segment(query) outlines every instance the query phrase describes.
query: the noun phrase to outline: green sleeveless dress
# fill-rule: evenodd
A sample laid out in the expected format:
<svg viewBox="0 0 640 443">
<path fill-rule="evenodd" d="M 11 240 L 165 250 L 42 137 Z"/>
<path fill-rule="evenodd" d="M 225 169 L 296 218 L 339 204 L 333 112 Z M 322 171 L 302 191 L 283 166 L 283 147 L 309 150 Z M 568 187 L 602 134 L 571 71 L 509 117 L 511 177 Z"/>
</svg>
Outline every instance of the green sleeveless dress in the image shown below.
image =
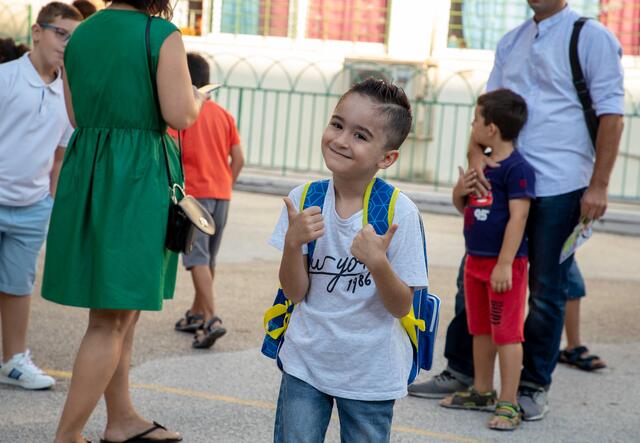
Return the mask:
<svg viewBox="0 0 640 443">
<path fill-rule="evenodd" d="M 77 126 L 66 150 L 52 213 L 47 242 L 42 294 L 45 299 L 65 305 L 102 309 L 161 310 L 163 300 L 173 297 L 177 267 L 177 255 L 164 247 L 170 195 L 162 139 L 166 145 L 173 178 L 182 183 L 178 153 L 172 138 L 166 135 L 166 126 L 157 107 L 146 58 L 145 32 L 148 16 L 140 12 L 108 9 L 96 13 L 77 27 L 65 51 L 65 64 Z M 168 21 L 154 17 L 151 25 L 150 42 L 153 66 L 156 70 L 161 44 L 177 28 Z"/>
</svg>

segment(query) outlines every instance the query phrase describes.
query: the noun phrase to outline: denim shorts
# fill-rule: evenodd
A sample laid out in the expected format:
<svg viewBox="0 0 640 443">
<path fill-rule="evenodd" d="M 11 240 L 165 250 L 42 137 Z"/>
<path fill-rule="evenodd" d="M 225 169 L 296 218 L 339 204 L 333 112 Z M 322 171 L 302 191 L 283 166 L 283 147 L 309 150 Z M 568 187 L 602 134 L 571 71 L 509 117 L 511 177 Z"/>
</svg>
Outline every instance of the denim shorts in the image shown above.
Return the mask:
<svg viewBox="0 0 640 443">
<path fill-rule="evenodd" d="M 568 291 L 567 300 L 573 300 L 580 299 L 586 295 L 586 289 L 584 281 L 576 261 L 575 258 L 568 272 Z"/>
<path fill-rule="evenodd" d="M 30 295 L 33 290 L 35 279 L 37 258 L 46 236 L 53 200 L 50 195 L 31 205 L 21 207 L 0 205 L 0 292 L 18 296 Z"/>
</svg>

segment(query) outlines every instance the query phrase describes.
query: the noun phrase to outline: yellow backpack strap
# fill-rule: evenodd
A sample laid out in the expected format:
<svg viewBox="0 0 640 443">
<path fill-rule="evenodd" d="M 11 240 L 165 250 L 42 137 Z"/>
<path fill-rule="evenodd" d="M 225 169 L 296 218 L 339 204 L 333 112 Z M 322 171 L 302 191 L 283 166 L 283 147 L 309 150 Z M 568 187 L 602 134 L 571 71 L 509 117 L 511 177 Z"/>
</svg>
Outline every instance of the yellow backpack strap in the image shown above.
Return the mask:
<svg viewBox="0 0 640 443">
<path fill-rule="evenodd" d="M 274 339 L 278 339 L 286 329 L 290 315 L 287 311 L 292 302 L 287 299 L 284 304 L 278 304 L 274 305 L 266 311 L 263 318 L 263 322 L 265 333 L 272 337 Z M 274 330 L 269 330 L 268 327 L 270 321 L 282 315 L 285 314 L 285 319 L 283 323 L 283 326 Z"/>
<path fill-rule="evenodd" d="M 401 324 L 409 336 L 413 346 L 417 349 L 418 344 L 416 330 L 415 331 L 416 326 L 420 331 L 425 331 L 426 327 L 426 324 L 424 320 L 418 319 L 415 316 L 414 310 L 412 306 L 409 314 L 404 317 L 400 319 Z"/>
<path fill-rule="evenodd" d="M 313 182 L 309 181 L 304 186 L 303 190 L 299 204 L 299 210 L 301 213 L 304 209 L 304 205 L 309 188 Z"/>
</svg>

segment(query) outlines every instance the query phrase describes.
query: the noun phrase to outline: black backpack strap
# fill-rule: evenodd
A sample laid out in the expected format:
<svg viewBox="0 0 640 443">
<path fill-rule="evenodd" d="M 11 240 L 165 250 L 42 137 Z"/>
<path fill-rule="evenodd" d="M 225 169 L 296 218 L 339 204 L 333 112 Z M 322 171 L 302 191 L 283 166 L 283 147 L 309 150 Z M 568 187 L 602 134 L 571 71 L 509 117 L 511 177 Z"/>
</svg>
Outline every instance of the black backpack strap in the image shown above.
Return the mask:
<svg viewBox="0 0 640 443">
<path fill-rule="evenodd" d="M 583 109 L 585 120 L 594 149 L 595 147 L 599 121 L 594 108 L 588 87 L 586 83 L 580 62 L 578 52 L 579 35 L 584 25 L 590 18 L 582 17 L 575 21 L 570 41 L 569 56 L 572 74 L 573 82 L 579 100 Z"/>
</svg>

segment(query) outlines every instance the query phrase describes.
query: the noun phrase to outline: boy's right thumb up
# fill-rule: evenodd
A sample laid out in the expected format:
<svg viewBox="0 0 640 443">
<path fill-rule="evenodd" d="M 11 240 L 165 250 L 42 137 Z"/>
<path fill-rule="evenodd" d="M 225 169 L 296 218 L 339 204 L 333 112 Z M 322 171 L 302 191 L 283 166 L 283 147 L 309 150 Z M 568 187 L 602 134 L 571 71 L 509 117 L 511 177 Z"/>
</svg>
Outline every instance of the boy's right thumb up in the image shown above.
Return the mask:
<svg viewBox="0 0 640 443">
<path fill-rule="evenodd" d="M 287 211 L 289 219 L 290 221 L 296 214 L 297 216 L 297 211 L 293 202 L 289 197 L 284 197 L 283 200 L 285 204 Z"/>
</svg>

